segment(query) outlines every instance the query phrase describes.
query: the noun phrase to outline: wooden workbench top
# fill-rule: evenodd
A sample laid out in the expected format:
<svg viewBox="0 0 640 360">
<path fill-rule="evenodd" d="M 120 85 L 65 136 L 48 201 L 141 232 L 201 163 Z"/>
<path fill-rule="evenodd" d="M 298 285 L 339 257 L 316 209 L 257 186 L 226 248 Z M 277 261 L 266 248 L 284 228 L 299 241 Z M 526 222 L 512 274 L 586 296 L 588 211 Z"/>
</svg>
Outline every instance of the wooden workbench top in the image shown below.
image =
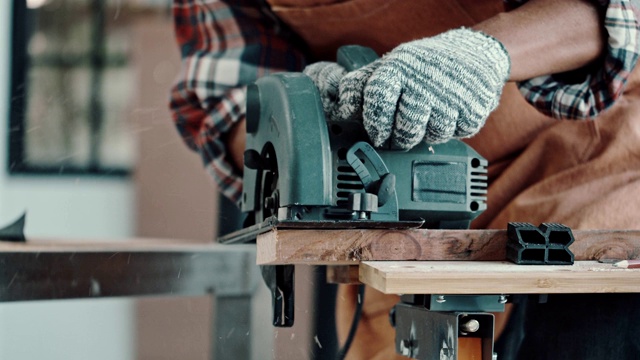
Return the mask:
<svg viewBox="0 0 640 360">
<path fill-rule="evenodd" d="M 28 239 L 27 242 L 16 242 L 0 241 L 0 253 L 36 253 L 40 252 L 45 253 L 68 252 L 172 252 L 203 252 L 212 251 L 219 252 L 253 248 L 253 245 L 225 245 L 212 242 L 207 243 L 190 240 L 156 239 L 150 238 L 128 238 L 126 239 L 92 239 L 88 240 L 78 239 L 71 240 L 63 239 Z"/>
</svg>

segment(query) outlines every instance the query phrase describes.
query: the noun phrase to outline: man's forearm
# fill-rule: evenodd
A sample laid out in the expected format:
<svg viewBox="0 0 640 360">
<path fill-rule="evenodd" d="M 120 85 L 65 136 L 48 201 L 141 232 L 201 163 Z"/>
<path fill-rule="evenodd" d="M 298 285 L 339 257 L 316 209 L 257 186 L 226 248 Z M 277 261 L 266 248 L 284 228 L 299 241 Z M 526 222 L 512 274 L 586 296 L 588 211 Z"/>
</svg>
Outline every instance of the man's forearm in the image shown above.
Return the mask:
<svg viewBox="0 0 640 360">
<path fill-rule="evenodd" d="M 595 60 L 601 55 L 604 45 L 603 29 L 596 5 L 587 0 L 532 0 L 526 4 L 510 12 L 500 14 L 476 25 L 475 29 L 493 36 L 503 43 L 511 58 L 511 66 L 510 81 L 517 81 L 529 79 L 537 76 L 562 72 L 579 68 Z M 241 170 L 245 139 L 244 119 L 236 123 L 226 139 L 229 159 Z"/>
<path fill-rule="evenodd" d="M 604 49 L 604 38 L 603 29 L 597 7 L 593 2 L 586 0 L 533 0 L 510 12 L 502 13 L 473 27 L 493 36 L 503 43 L 511 58 L 510 81 L 520 81 L 543 75 L 558 73 L 579 68 L 598 58 Z"/>
</svg>

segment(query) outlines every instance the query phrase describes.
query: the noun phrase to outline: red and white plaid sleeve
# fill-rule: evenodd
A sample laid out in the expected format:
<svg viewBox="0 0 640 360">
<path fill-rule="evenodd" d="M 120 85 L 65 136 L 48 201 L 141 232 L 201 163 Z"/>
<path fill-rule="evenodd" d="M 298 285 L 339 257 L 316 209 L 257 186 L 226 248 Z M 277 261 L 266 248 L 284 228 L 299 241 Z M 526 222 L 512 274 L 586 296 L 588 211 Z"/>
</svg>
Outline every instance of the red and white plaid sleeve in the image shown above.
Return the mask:
<svg viewBox="0 0 640 360">
<path fill-rule="evenodd" d="M 637 16 L 639 8 L 638 0 L 597 0 L 598 5 L 603 7 L 604 19 L 603 23 L 608 37 L 604 56 L 599 64 L 584 69 L 583 79 L 579 82 L 569 81 L 569 77 L 559 74 L 538 77 L 518 83 L 519 87 L 525 99 L 546 115 L 561 119 L 582 119 L 595 118 L 598 114 L 607 109 L 617 100 L 622 93 L 625 85 L 638 60 L 640 41 L 640 26 Z M 526 2 L 526 0 L 505 0 L 508 7 Z"/>
<path fill-rule="evenodd" d="M 296 50 L 294 40 L 269 11 L 264 1 L 250 0 L 175 0 L 173 6 L 176 37 L 181 51 L 182 63 L 178 79 L 172 89 L 170 97 L 170 107 L 176 127 L 186 144 L 193 150 L 199 153 L 205 166 L 214 179 L 223 194 L 236 203 L 242 194 L 242 177 L 229 160 L 224 140 L 224 136 L 234 124 L 244 118 L 246 86 L 260 77 L 272 72 L 283 71 L 300 71 L 305 63 L 302 53 Z"/>
</svg>

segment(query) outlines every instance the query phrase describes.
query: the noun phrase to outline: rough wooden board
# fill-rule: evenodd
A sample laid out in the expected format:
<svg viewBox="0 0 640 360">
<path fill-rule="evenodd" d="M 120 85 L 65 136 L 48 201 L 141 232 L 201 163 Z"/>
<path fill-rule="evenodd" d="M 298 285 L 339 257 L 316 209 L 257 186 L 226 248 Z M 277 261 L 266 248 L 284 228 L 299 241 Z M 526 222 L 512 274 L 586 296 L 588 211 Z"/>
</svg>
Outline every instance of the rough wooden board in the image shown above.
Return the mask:
<svg viewBox="0 0 640 360">
<path fill-rule="evenodd" d="M 275 229 L 258 236 L 258 264 L 314 264 L 337 265 L 357 264 L 362 261 L 382 260 L 386 261 L 415 260 L 470 260 L 501 261 L 506 259 L 507 230 L 384 230 L 370 229 L 326 230 L 289 230 Z M 575 260 L 622 259 L 633 259 L 640 258 L 640 231 L 632 230 L 573 230 L 575 241 L 570 248 L 575 255 Z"/>
<path fill-rule="evenodd" d="M 569 266 L 560 266 L 516 265 L 510 262 L 478 261 L 368 261 L 360 263 L 360 281 L 382 292 L 390 294 L 514 294 L 587 293 L 640 292 L 640 269 L 621 269 L 609 264 L 605 264 L 594 261 L 579 261 Z"/>
</svg>

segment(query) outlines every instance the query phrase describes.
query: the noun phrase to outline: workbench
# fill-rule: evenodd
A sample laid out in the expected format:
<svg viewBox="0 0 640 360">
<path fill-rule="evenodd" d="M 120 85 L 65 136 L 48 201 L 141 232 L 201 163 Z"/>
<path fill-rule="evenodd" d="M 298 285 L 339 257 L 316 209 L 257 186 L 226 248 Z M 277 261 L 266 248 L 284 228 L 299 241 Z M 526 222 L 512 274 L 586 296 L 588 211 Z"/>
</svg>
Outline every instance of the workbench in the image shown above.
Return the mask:
<svg viewBox="0 0 640 360">
<path fill-rule="evenodd" d="M 276 228 L 257 237 L 257 263 L 262 265 L 306 264 L 351 267 L 332 270 L 336 282 L 361 282 L 385 293 L 394 294 L 414 293 L 427 294 L 488 294 L 640 292 L 640 271 L 636 269 L 622 269 L 597 260 L 612 259 L 640 259 L 640 231 L 618 230 L 573 230 L 575 241 L 570 247 L 576 259 L 575 265 L 517 265 L 506 261 L 507 237 L 506 230 L 385 230 L 377 229 L 305 230 Z"/>
<path fill-rule="evenodd" d="M 605 230 L 599 231 L 573 231 L 572 239 L 563 239 L 557 243 L 551 241 L 551 234 L 548 242 L 524 243 L 525 251 L 542 249 L 543 259 L 526 259 L 538 265 L 523 265 L 508 261 L 509 248 L 513 249 L 513 235 L 506 230 L 454 230 L 332 229 L 307 230 L 277 227 L 257 236 L 257 260 L 260 265 L 290 266 L 304 264 L 329 266 L 328 281 L 338 283 L 365 284 L 384 293 L 402 295 L 400 301 L 389 314 L 396 331 L 395 343 L 396 351 L 411 358 L 424 359 L 495 359 L 497 355 L 494 351 L 494 313 L 504 311 L 511 294 L 540 294 L 540 300 L 548 294 L 607 293 L 640 293 L 640 269 L 627 269 L 614 266 L 617 261 L 640 258 L 640 231 Z M 557 244 L 561 246 L 564 255 L 569 255 L 569 261 L 559 261 Z M 563 265 L 545 265 L 549 262 L 564 263 Z M 568 227 L 556 227 L 564 234 Z"/>
<path fill-rule="evenodd" d="M 0 302 L 125 296 L 172 295 L 176 296 L 209 295 L 216 297 L 215 333 L 228 333 L 233 326 L 235 334 L 246 334 L 250 328 L 250 299 L 261 281 L 256 265 L 328 265 L 333 282 L 364 283 L 385 293 L 399 294 L 526 294 L 622 292 L 640 292 L 640 270 L 615 268 L 611 263 L 599 263 L 603 259 L 635 259 L 640 257 L 640 231 L 574 231 L 575 242 L 571 246 L 576 262 L 569 266 L 533 266 L 517 265 L 505 261 L 506 230 L 377 230 L 373 229 L 309 230 L 275 228 L 258 236 L 257 244 L 233 245 L 208 244 L 146 239 L 133 239 L 119 242 L 55 241 L 30 240 L 26 243 L 0 242 Z M 216 359 L 251 359 L 251 347 L 246 336 L 212 340 L 212 356 Z"/>
<path fill-rule="evenodd" d="M 47 300 L 133 296 L 154 296 L 158 295 L 187 296 L 207 295 L 215 297 L 215 313 L 213 318 L 212 357 L 218 359 L 252 359 L 251 335 L 251 299 L 261 281 L 261 276 L 256 266 L 255 245 L 222 245 L 147 239 L 134 239 L 110 242 L 80 241 L 47 241 L 30 239 L 27 243 L 0 242 L 0 302 Z M 215 336 L 230 333 L 239 334 L 238 336 Z"/>
</svg>

